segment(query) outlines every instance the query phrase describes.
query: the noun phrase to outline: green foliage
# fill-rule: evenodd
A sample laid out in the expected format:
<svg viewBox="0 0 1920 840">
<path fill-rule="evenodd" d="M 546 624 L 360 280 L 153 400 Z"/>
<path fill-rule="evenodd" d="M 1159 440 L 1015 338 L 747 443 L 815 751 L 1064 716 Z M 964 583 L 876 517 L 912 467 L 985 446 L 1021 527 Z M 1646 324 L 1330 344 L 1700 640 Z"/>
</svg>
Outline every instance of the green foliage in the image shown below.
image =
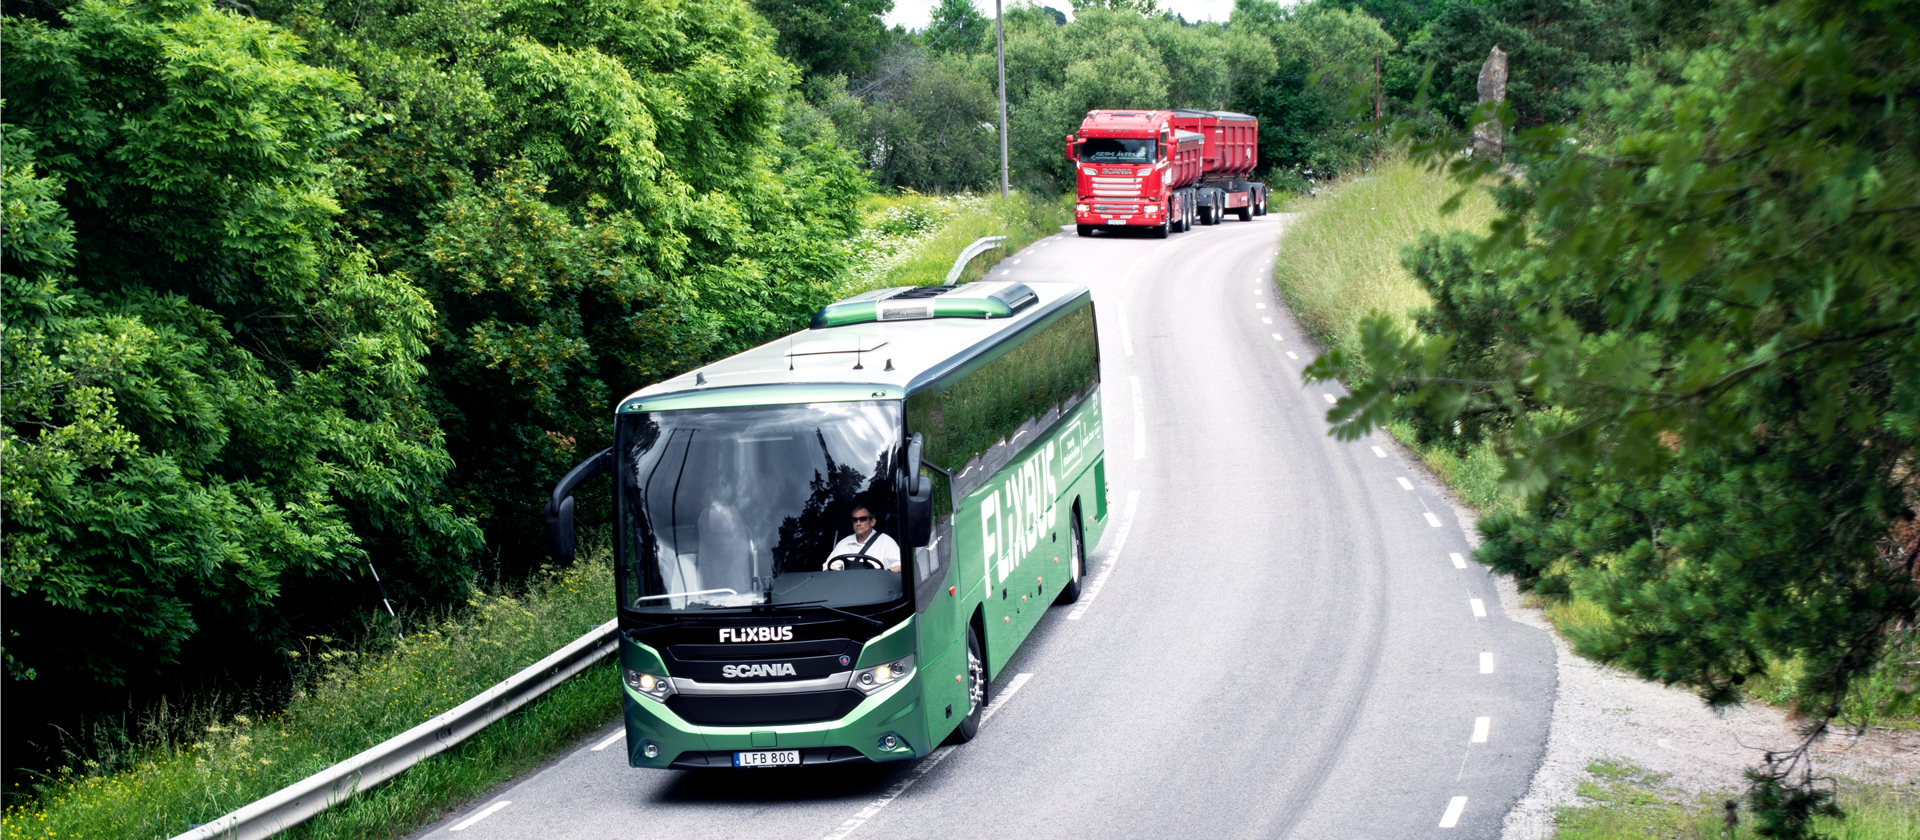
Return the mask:
<svg viewBox="0 0 1920 840">
<path fill-rule="evenodd" d="M 1618 760 L 1601 760 L 1587 767 L 1589 779 L 1578 786 L 1576 803 L 1555 809 L 1555 836 L 1564 840 L 1637 840 L 1648 837 L 1675 838 L 1679 840 L 1721 840 L 1767 836 L 1752 809 L 1735 809 L 1736 825 L 1729 832 L 1726 817 L 1727 793 L 1692 796 L 1669 785 L 1665 776 Z M 1831 815 L 1814 818 L 1813 827 L 1822 836 L 1840 840 L 1903 840 L 1920 832 L 1920 804 L 1909 791 L 1888 786 L 1839 780 L 1836 801 L 1845 815 L 1844 821 Z"/>
<path fill-rule="evenodd" d="M 265 24 L 195 5 L 152 7 L 88 1 L 70 7 L 61 26 L 8 17 L 10 109 L 6 140 L 7 218 L 4 330 L 7 373 L 0 443 L 7 466 L 5 568 L 9 679 L 38 678 L 35 689 L 10 688 L 10 710 L 77 701 L 70 693 L 150 678 L 183 661 L 224 656 L 234 665 L 285 638 L 284 608 L 332 599 L 357 600 L 364 561 L 403 558 L 423 590 L 445 592 L 462 585 L 462 559 L 479 545 L 479 530 L 454 509 L 441 486 L 452 464 L 420 390 L 433 307 L 405 278 L 377 270 L 364 251 L 340 239 L 334 227 L 336 166 L 323 152 L 357 130 L 346 106 L 361 96 L 350 77 L 301 63 L 298 41 Z"/>
<path fill-rule="evenodd" d="M 1614 87 L 1621 78 L 1634 46 L 1645 37 L 1640 22 L 1630 13 L 1628 0 L 1498 0 L 1490 3 L 1451 2 L 1407 44 L 1407 55 L 1418 65 L 1432 64 L 1432 105 L 1459 125 L 1465 125 L 1478 102 L 1477 79 L 1491 48 L 1497 46 L 1508 54 L 1507 96 L 1519 128 L 1570 121 L 1580 110 L 1578 96 L 1597 86 Z"/>
<path fill-rule="evenodd" d="M 993 21 L 980 12 L 973 0 L 942 0 L 933 11 L 928 25 L 923 34 L 929 42 L 929 48 L 949 52 L 972 53 L 982 51 L 991 41 Z"/>
<path fill-rule="evenodd" d="M 970 62 L 963 57 L 932 54 L 915 46 L 891 52 L 877 67 L 883 79 L 863 87 L 868 91 L 862 103 L 833 102 L 826 107 L 838 107 L 833 116 L 842 145 L 859 153 L 873 183 L 882 188 L 904 188 L 925 193 L 997 189 L 999 178 L 996 95 L 988 80 L 970 71 Z M 956 43 L 961 32 L 948 33 L 939 46 Z"/>
<path fill-rule="evenodd" d="M 892 0 L 754 0 L 754 6 L 779 33 L 780 52 L 804 71 L 814 75 L 858 76 L 865 72 L 887 47 L 891 38 L 882 18 L 893 6 Z"/>
<path fill-rule="evenodd" d="M 1326 3 L 1284 8 L 1268 0 L 1237 0 L 1230 24 L 1233 29 L 1257 34 L 1271 45 L 1278 62 L 1263 83 L 1238 86 L 1230 106 L 1260 118 L 1259 168 L 1276 187 L 1309 190 L 1313 182 L 1327 180 L 1358 167 L 1362 160 L 1380 153 L 1379 133 L 1363 127 L 1372 120 L 1376 60 L 1391 54 L 1397 45 L 1373 17 Z"/>
<path fill-rule="evenodd" d="M 144 718 L 114 765 L 72 763 L 34 786 L 31 799 L 11 802 L 0 820 L 0 837 L 150 838 L 171 836 L 288 785 L 455 706 L 604 622 L 612 579 L 610 555 L 603 545 L 571 569 L 536 576 L 524 592 L 474 593 L 462 607 L 393 628 L 400 633 L 347 646 L 323 635 L 300 639 L 288 655 L 302 676 L 290 701 L 281 710 L 264 715 L 230 714 L 217 707 L 159 707 Z M 466 742 L 302 826 L 293 836 L 320 838 L 398 837 L 442 815 L 445 809 L 536 765 L 618 714 L 620 699 L 616 667 L 611 662 L 586 671 Z"/>
<path fill-rule="evenodd" d="M 362 3 L 273 0 L 243 16 L 200 1 L 152 5 L 93 0 L 4 20 L 7 58 L 4 472 L 9 747 L 54 741 L 46 727 L 216 675 L 275 683 L 289 639 L 308 632 L 351 633 L 379 600 L 369 561 L 400 608 L 446 603 L 482 575 L 516 577 L 539 561 L 537 512 L 552 481 L 607 440 L 610 401 L 631 389 L 801 325 L 847 270 L 864 180 L 853 158 L 831 144 L 793 145 L 778 130 L 796 73 L 774 50 L 774 33 L 742 0 L 440 0 Z M 589 518 L 606 504 L 584 496 Z"/>
<path fill-rule="evenodd" d="M 1908 537 L 1920 491 L 1911 463 L 1920 440 L 1920 194 L 1917 32 L 1894 4 L 1803 0 L 1754 9 L 1736 36 L 1698 50 L 1654 55 L 1578 132 L 1550 127 L 1521 134 L 1516 150 L 1523 174 L 1497 191 L 1505 213 L 1487 238 L 1427 238 L 1407 261 L 1436 304 L 1414 334 L 1384 315 L 1363 322 L 1360 350 L 1328 352 L 1309 369 L 1315 380 L 1350 376 L 1354 393 L 1329 413 L 1339 435 L 1352 437 L 1398 413 L 1422 418 L 1427 435 L 1442 437 L 1459 421 L 1459 444 L 1488 440 L 1509 456 L 1505 482 L 1531 499 L 1524 512 L 1483 518 L 1481 560 L 1543 594 L 1593 600 L 1612 620 L 1576 641 L 1577 650 L 1652 679 L 1696 686 L 1711 703 L 1735 702 L 1741 685 L 1784 661 L 1802 663 L 1795 694 L 1818 720 L 1838 714 L 1852 684 L 1873 669 L 1889 628 L 1914 620 L 1920 542 Z M 1754 779 L 1764 836 L 1801 836 L 1824 807 L 1817 791 L 1770 768 Z M 1491 162 L 1452 157 L 1455 172 L 1470 183 L 1493 173 Z"/>
</svg>

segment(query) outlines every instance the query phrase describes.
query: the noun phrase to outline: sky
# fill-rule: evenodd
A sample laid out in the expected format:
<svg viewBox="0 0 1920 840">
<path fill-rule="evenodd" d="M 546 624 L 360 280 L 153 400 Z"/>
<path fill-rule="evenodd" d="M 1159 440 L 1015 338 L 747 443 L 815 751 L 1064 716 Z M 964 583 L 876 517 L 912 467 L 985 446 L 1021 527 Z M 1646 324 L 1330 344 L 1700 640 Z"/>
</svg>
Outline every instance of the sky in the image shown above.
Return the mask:
<svg viewBox="0 0 1920 840">
<path fill-rule="evenodd" d="M 1158 8 L 1179 14 L 1189 21 L 1209 20 L 1223 22 L 1227 20 L 1234 6 L 1233 0 L 1160 0 Z M 902 25 L 910 29 L 920 29 L 926 26 L 940 0 L 894 0 L 894 9 L 884 17 L 887 25 Z M 1065 0 L 1035 0 L 1037 5 L 1051 6 L 1071 16 L 1071 4 Z M 993 13 L 992 0 L 975 0 L 975 5 L 990 18 Z M 1012 0 L 1002 0 L 1010 5 Z"/>
</svg>

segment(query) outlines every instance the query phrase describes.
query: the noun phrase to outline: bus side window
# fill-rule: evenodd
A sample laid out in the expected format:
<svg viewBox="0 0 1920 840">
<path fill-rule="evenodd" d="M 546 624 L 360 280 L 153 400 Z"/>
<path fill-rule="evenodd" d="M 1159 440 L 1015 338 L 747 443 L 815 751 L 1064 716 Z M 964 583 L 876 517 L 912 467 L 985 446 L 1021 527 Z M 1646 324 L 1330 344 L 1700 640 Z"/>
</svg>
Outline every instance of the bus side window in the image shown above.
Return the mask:
<svg viewBox="0 0 1920 840">
<path fill-rule="evenodd" d="M 1013 457 L 1013 450 L 1041 439 L 1058 419 L 1088 394 L 1098 377 L 1098 353 L 1091 302 L 1067 313 L 956 382 L 943 383 L 937 395 L 918 406 L 909 398 L 909 424 L 921 432 L 917 419 L 939 427 L 940 436 L 928 435 L 926 450 L 928 460 L 956 473 L 955 492 L 963 497 Z"/>
</svg>

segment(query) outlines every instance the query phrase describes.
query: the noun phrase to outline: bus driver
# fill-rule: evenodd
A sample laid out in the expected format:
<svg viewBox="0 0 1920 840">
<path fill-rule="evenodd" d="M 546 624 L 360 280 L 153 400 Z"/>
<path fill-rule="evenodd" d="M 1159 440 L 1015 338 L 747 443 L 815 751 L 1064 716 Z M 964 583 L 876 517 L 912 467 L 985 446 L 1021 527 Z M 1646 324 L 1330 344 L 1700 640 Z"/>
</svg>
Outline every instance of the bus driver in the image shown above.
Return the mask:
<svg viewBox="0 0 1920 840">
<path fill-rule="evenodd" d="M 899 547 L 893 539 L 875 529 L 876 520 L 867 506 L 856 506 L 851 513 L 854 533 L 836 543 L 823 567 L 824 570 L 841 570 L 851 568 L 871 568 L 899 572 L 901 561 Z"/>
</svg>

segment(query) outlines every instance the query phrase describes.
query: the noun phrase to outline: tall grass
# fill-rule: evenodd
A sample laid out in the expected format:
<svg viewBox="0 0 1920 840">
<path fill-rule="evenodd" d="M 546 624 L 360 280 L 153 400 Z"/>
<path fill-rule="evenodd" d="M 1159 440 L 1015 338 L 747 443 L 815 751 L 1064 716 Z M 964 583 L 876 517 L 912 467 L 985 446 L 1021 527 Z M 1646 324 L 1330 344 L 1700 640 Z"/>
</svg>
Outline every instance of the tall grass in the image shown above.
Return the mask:
<svg viewBox="0 0 1920 840">
<path fill-rule="evenodd" d="M 1401 249 L 1414 243 L 1422 231 L 1467 230 L 1484 233 L 1498 212 L 1484 191 L 1469 192 L 1454 213 L 1442 214 L 1439 207 L 1460 188 L 1445 176 L 1397 157 L 1387 159 L 1367 173 L 1339 180 L 1322 189 L 1317 198 L 1296 200 L 1291 206 L 1301 214 L 1288 227 L 1275 263 L 1275 281 L 1307 331 L 1324 346 L 1352 349 L 1358 322 L 1370 313 L 1384 312 L 1411 326 L 1412 313 L 1429 305 L 1429 298 L 1401 264 Z"/>
<path fill-rule="evenodd" d="M 95 772 L 70 766 L 16 800 L 0 817 L 0 838 L 165 838 L 225 814 L 444 712 L 573 640 L 612 616 L 611 554 L 601 549 L 567 569 L 542 574 L 522 591 L 478 594 L 460 609 L 402 623 L 401 634 L 355 648 L 335 648 L 327 638 L 309 638 L 312 648 L 293 657 L 305 664 L 305 677 L 282 711 L 256 718 L 244 714 L 219 717 L 199 711 L 147 722 L 148 741 L 119 769 Z M 608 722 L 619 710 L 618 683 L 611 664 L 603 664 L 577 677 L 458 748 L 419 766 L 300 829 L 298 837 L 351 838 L 398 836 L 443 812 L 445 808 L 545 759 L 584 732 Z"/>
<path fill-rule="evenodd" d="M 997 258 L 1059 231 L 1060 225 L 1070 222 L 1072 195 L 1045 199 L 1017 192 L 1005 199 L 987 195 L 929 196 L 908 192 L 899 194 L 874 196 L 863 202 L 864 233 L 852 244 L 857 266 L 836 289 L 836 300 L 878 288 L 943 284 L 955 258 L 971 243 L 984 236 L 1008 236 L 1003 248 L 975 258 L 958 282 L 978 280 Z"/>
</svg>

